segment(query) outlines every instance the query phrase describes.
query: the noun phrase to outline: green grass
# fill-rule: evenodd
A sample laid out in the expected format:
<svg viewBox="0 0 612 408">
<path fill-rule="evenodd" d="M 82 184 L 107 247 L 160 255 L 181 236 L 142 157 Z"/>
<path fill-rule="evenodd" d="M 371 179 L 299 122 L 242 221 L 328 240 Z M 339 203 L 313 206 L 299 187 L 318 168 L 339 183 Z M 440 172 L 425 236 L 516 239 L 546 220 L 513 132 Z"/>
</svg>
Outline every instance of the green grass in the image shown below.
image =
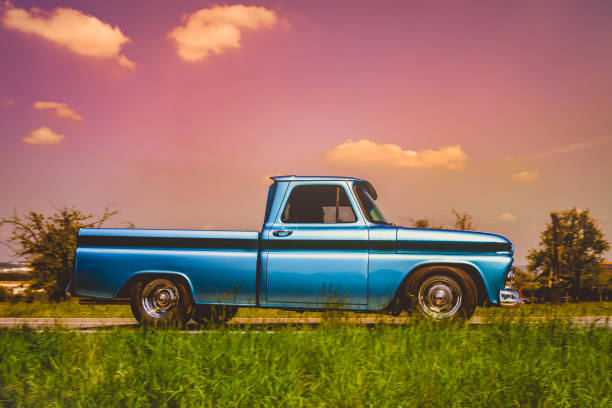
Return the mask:
<svg viewBox="0 0 612 408">
<path fill-rule="evenodd" d="M 30 303 L 22 302 L 13 303 L 7 302 L 0 302 L 0 317 L 98 317 L 131 317 L 133 316 L 129 305 L 80 305 L 77 299 L 71 299 L 60 303 L 41 301 L 34 301 Z"/>
<path fill-rule="evenodd" d="M 75 298 L 69 301 L 57 303 L 50 303 L 39 301 L 35 301 L 31 303 L 18 303 L 0 302 L 0 317 L 132 317 L 130 307 L 126 305 L 79 305 Z M 612 302 L 582 302 L 557 305 L 545 304 L 524 305 L 520 308 L 515 310 L 502 309 L 497 307 L 483 308 L 477 308 L 475 316 L 546 316 L 550 315 L 563 316 L 612 316 Z M 301 313 L 272 309 L 240 308 L 237 317 L 318 317 L 321 313 L 311 312 Z M 346 313 L 347 316 L 359 317 L 372 316 L 382 317 L 385 315 L 369 315 L 350 313 Z"/>
<path fill-rule="evenodd" d="M 409 325 L 368 329 L 364 327 L 325 325 L 315 329 L 298 330 L 286 328 L 276 332 L 215 330 L 194 334 L 177 331 L 136 330 L 120 329 L 101 333 L 12 331 L 0 329 L 0 406 L 46 407 L 101 406 L 157 407 L 229 407 L 295 407 L 304 406 L 357 407 L 361 406 L 392 407 L 410 406 L 429 407 L 611 407 L 612 330 L 591 328 L 578 329 L 559 322 L 533 325 L 511 324 L 501 320 L 489 325 L 433 324 L 419 321 Z"/>
<path fill-rule="evenodd" d="M 589 302 L 553 304 L 526 304 L 517 309 L 505 309 L 497 307 L 481 308 L 477 308 L 476 314 L 480 316 L 522 316 L 526 317 L 549 316 L 569 317 L 574 316 L 612 316 L 612 302 L 605 302 L 591 301 Z"/>
</svg>

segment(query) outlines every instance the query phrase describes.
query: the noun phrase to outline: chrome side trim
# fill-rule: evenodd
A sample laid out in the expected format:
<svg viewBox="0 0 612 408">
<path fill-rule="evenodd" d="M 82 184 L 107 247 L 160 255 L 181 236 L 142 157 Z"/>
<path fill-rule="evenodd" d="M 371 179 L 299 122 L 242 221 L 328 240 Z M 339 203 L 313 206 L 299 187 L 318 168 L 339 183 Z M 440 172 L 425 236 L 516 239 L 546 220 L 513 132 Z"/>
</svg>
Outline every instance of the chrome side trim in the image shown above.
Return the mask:
<svg viewBox="0 0 612 408">
<path fill-rule="evenodd" d="M 498 297 L 500 306 L 506 308 L 517 308 L 521 306 L 522 302 L 518 293 L 519 292 L 508 290 L 500 290 Z"/>
</svg>

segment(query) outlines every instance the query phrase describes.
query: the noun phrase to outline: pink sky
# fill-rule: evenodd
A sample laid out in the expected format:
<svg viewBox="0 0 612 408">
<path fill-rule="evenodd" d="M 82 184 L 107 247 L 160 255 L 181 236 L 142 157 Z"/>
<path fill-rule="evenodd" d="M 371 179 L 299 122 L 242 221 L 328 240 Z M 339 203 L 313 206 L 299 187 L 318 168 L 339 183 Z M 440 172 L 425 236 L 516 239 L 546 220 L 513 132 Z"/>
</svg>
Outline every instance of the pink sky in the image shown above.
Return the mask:
<svg viewBox="0 0 612 408">
<path fill-rule="evenodd" d="M 590 208 L 610 241 L 612 237 L 612 79 L 612 5 L 609 1 L 435 2 L 301 2 L 211 3 L 204 1 L 14 1 L 0 8 L 0 215 L 31 210 L 51 212 L 51 205 L 73 205 L 88 212 L 100 213 L 105 205 L 114 204 L 123 213 L 115 221 L 130 220 L 138 227 L 258 229 L 264 214 L 267 174 L 352 175 L 370 180 L 379 192 L 381 207 L 390 221 L 407 226 L 411 218 L 427 218 L 450 225 L 452 208 L 472 213 L 478 229 L 505 235 L 515 243 L 518 265 L 537 240 L 551 209 Z M 0 247 L 0 260 L 9 258 L 10 250 Z M 2 228 L 0 238 L 6 240 L 10 231 Z"/>
</svg>

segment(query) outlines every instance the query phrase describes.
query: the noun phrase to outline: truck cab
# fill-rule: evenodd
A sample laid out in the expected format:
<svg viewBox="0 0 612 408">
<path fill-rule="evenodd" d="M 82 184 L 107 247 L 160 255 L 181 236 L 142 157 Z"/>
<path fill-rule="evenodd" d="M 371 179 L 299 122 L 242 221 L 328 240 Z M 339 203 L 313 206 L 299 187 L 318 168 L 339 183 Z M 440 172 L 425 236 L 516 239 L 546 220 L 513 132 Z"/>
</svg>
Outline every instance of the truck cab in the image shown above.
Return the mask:
<svg viewBox="0 0 612 408">
<path fill-rule="evenodd" d="M 385 227 L 395 239 L 395 228 L 386 223 L 381 214 L 375 224 L 362 212 L 357 193 L 365 194 L 365 183 L 352 179 L 275 177 L 273 200 L 261 234 L 261 254 L 265 280 L 266 300 L 267 305 L 310 305 L 314 307 L 341 304 L 345 307 L 356 308 L 368 307 L 369 227 Z"/>
</svg>

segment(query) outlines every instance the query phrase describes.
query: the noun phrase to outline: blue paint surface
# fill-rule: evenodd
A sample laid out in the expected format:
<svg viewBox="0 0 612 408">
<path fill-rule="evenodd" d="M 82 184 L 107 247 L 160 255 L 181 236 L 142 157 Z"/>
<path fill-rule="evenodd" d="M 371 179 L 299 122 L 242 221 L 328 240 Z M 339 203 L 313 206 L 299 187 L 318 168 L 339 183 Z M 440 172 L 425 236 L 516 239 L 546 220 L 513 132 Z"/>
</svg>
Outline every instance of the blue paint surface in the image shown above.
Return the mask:
<svg viewBox="0 0 612 408">
<path fill-rule="evenodd" d="M 469 267 L 479 275 L 486 289 L 489 303 L 497 304 L 497 291 L 503 288 L 505 275 L 513 260 L 510 242 L 500 235 L 472 232 L 405 228 L 368 222 L 352 188 L 363 180 L 341 177 L 276 177 L 270 189 L 262 231 L 217 231 L 126 229 L 80 229 L 79 234 L 79 247 L 76 254 L 74 285 L 75 295 L 99 298 L 113 298 L 133 279 L 139 276 L 176 276 L 187 281 L 196 303 L 228 304 L 244 306 L 283 307 L 312 309 L 338 306 L 358 310 L 380 310 L 387 305 L 404 280 L 417 268 L 428 265 L 449 265 Z M 291 224 L 282 222 L 282 212 L 293 188 L 310 184 L 338 186 L 345 191 L 356 214 L 356 222 L 334 224 L 330 223 Z M 274 231 L 283 231 L 286 236 L 276 236 Z"/>
</svg>

